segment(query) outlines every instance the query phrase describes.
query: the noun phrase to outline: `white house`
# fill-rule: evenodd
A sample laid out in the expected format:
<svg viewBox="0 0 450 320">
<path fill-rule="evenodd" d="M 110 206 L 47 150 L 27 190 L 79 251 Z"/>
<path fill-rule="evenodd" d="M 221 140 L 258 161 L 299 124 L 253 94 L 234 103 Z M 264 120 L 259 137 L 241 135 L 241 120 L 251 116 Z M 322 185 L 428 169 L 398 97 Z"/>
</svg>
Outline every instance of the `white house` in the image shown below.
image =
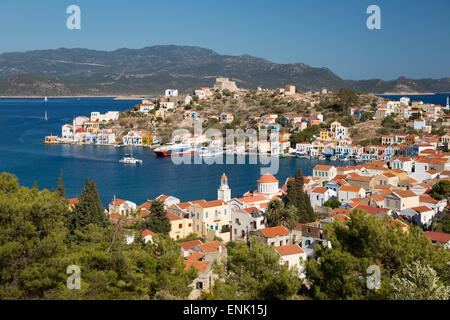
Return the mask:
<svg viewBox="0 0 450 320">
<path fill-rule="evenodd" d="M 62 138 L 72 139 L 73 137 L 73 126 L 69 124 L 66 124 L 62 126 Z"/>
<path fill-rule="evenodd" d="M 280 263 L 287 263 L 290 268 L 296 268 L 300 273 L 300 278 L 304 278 L 306 276 L 302 272 L 304 269 L 303 261 L 306 261 L 307 259 L 306 253 L 304 251 L 298 244 L 287 244 L 289 245 L 277 246 L 273 248 L 279 253 L 280 257 Z"/>
<path fill-rule="evenodd" d="M 150 230 L 146 229 L 141 233 L 143 234 L 141 234 L 144 239 L 145 244 L 146 243 L 150 241 L 151 242 L 153 242 L 153 237 L 157 234 L 153 232 Z"/>
<path fill-rule="evenodd" d="M 343 185 L 345 186 L 341 186 L 338 190 L 338 199 L 341 203 L 345 202 L 349 202 L 351 199 L 360 198 L 365 198 L 366 194 L 366 192 L 364 188 L 356 186 L 351 186 Z"/>
<path fill-rule="evenodd" d="M 310 193 L 310 201 L 313 208 L 317 206 L 321 206 L 328 200 L 334 196 L 336 196 L 336 192 L 334 190 L 323 187 L 318 187 L 313 189 L 312 189 Z"/>
<path fill-rule="evenodd" d="M 177 97 L 178 95 L 178 90 L 176 89 L 166 89 L 165 92 L 165 96 L 168 97 Z"/>
<path fill-rule="evenodd" d="M 116 214 L 129 216 L 132 213 L 136 211 L 136 204 L 130 201 L 121 199 L 116 199 L 110 203 L 109 206 L 109 214 Z"/>
<path fill-rule="evenodd" d="M 146 113 L 149 112 L 155 108 L 154 104 L 152 103 L 148 103 L 144 104 L 140 104 L 139 107 L 139 111 L 142 112 Z"/>
<path fill-rule="evenodd" d="M 251 207 L 249 208 L 238 209 L 232 211 L 232 240 L 241 241 L 248 241 L 251 232 L 267 227 L 264 213 L 259 209 L 255 207 Z"/>
<path fill-rule="evenodd" d="M 337 126 L 335 129 L 335 139 L 341 140 L 347 138 L 348 136 L 348 131 L 346 127 L 341 126 Z"/>
<path fill-rule="evenodd" d="M 399 169 L 408 172 L 412 172 L 413 162 L 414 161 L 410 158 L 404 157 L 395 157 L 397 158 L 392 158 L 390 162 L 392 170 L 393 169 Z"/>
</svg>

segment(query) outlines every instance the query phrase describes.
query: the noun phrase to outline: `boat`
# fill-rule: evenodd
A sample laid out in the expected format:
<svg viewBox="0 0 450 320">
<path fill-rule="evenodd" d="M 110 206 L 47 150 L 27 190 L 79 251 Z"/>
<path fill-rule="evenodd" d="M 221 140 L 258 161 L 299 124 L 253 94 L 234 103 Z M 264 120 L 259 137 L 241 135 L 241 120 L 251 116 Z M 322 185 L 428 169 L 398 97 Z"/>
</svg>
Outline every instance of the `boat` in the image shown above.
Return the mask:
<svg viewBox="0 0 450 320">
<path fill-rule="evenodd" d="M 47 96 L 44 97 L 44 102 L 47 102 L 48 100 Z"/>
<path fill-rule="evenodd" d="M 202 147 L 198 152 L 199 156 L 204 157 L 208 157 L 215 156 L 223 154 L 223 151 L 218 148 L 212 148 Z"/>
<path fill-rule="evenodd" d="M 326 160 L 326 156 L 322 155 L 321 154 L 318 158 L 318 160 Z"/>
<path fill-rule="evenodd" d="M 332 161 L 336 161 L 337 159 L 337 157 L 335 156 L 331 156 L 330 159 Z"/>
<path fill-rule="evenodd" d="M 281 154 L 280 153 L 279 158 L 286 158 L 289 157 L 285 154 Z"/>
<path fill-rule="evenodd" d="M 118 161 L 121 163 L 130 164 L 138 164 L 136 163 L 142 164 L 142 160 L 134 158 L 132 148 L 131 150 L 131 154 L 126 154 L 125 157 Z"/>
<path fill-rule="evenodd" d="M 307 154 L 303 153 L 299 153 L 301 152 L 297 153 L 296 152 L 296 157 L 298 158 L 309 159 L 309 156 Z"/>
<path fill-rule="evenodd" d="M 339 160 L 344 161 L 348 161 L 350 160 L 346 157 L 343 157 Z"/>
<path fill-rule="evenodd" d="M 45 110 L 45 113 L 44 118 L 46 122 L 48 119 L 47 114 L 47 110 Z"/>
<path fill-rule="evenodd" d="M 160 147 L 157 148 L 153 150 L 157 156 L 169 156 L 174 155 L 191 154 L 195 152 L 195 149 L 189 145 L 185 144 L 174 144 L 172 145 L 168 145 Z"/>
</svg>

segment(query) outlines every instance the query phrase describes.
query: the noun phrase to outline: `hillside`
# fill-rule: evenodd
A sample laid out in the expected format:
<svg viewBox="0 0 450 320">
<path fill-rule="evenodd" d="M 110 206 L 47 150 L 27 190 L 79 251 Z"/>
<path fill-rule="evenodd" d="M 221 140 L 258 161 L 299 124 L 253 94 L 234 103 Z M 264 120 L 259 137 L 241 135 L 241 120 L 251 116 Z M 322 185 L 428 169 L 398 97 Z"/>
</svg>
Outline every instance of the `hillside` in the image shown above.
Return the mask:
<svg viewBox="0 0 450 320">
<path fill-rule="evenodd" d="M 231 77 L 239 87 L 255 89 L 257 85 L 267 88 L 277 88 L 283 83 L 292 83 L 301 91 L 318 90 L 325 88 L 335 91 L 343 87 L 350 87 L 355 91 L 376 93 L 397 92 L 450 92 L 450 78 L 413 80 L 402 77 L 392 81 L 374 79 L 358 81 L 342 79 L 327 68 L 315 68 L 302 63 L 288 64 L 279 64 L 248 55 L 233 56 L 229 55 L 221 55 L 209 49 L 188 46 L 165 45 L 148 47 L 140 49 L 120 49 L 113 51 L 100 51 L 76 48 L 72 49 L 38 50 L 26 52 L 14 52 L 0 54 L 0 95 L 37 95 L 121 95 L 158 93 L 169 87 L 175 87 L 186 93 L 199 86 L 212 86 L 216 76 Z M 36 83 L 30 82 L 33 78 Z"/>
</svg>

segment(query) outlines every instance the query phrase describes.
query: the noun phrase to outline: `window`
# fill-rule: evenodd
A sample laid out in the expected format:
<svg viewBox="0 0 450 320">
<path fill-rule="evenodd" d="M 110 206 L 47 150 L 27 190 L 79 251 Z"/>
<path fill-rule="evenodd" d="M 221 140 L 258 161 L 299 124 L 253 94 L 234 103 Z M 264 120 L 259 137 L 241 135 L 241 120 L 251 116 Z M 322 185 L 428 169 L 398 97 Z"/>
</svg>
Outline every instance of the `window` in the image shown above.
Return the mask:
<svg viewBox="0 0 450 320">
<path fill-rule="evenodd" d="M 218 210 L 215 210 L 215 216 L 217 219 L 218 215 Z"/>
<path fill-rule="evenodd" d="M 198 233 L 199 230 L 199 225 L 197 223 L 196 229 Z"/>
<path fill-rule="evenodd" d="M 196 289 L 198 289 L 202 290 L 203 288 L 203 282 L 197 282 L 196 285 Z"/>
<path fill-rule="evenodd" d="M 198 221 L 199 218 L 199 213 L 197 211 L 196 217 Z"/>
<path fill-rule="evenodd" d="M 182 224 L 179 224 L 179 229 L 182 229 Z"/>
<path fill-rule="evenodd" d="M 224 209 L 224 215 L 227 215 L 227 209 Z"/>
<path fill-rule="evenodd" d="M 205 218 L 208 218 L 208 212 L 205 212 Z"/>
</svg>

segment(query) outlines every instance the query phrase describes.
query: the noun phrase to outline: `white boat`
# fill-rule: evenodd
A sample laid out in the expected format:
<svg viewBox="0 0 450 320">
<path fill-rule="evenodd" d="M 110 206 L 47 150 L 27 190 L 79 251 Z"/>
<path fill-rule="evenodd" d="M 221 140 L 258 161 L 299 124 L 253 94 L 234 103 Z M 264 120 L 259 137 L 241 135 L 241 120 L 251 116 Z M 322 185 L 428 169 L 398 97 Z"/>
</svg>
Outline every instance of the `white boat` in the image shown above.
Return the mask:
<svg viewBox="0 0 450 320">
<path fill-rule="evenodd" d="M 44 118 L 46 122 L 48 120 L 47 111 L 48 110 L 45 110 L 45 113 Z"/>
<path fill-rule="evenodd" d="M 131 164 L 138 164 L 136 163 L 142 164 L 142 160 L 134 158 L 133 155 L 133 151 L 131 151 L 131 155 L 127 155 L 119 161 L 120 163 Z"/>
<path fill-rule="evenodd" d="M 332 156 L 331 155 L 330 160 L 333 161 L 337 160 L 337 157 L 336 156 Z"/>
<path fill-rule="evenodd" d="M 48 100 L 47 96 L 44 97 L 44 102 L 47 102 Z"/>
<path fill-rule="evenodd" d="M 212 148 L 202 147 L 198 152 L 200 157 L 211 157 L 223 154 L 223 151 L 218 148 Z"/>
<path fill-rule="evenodd" d="M 350 160 L 346 157 L 344 157 L 339 160 L 343 161 L 348 161 Z"/>
<path fill-rule="evenodd" d="M 318 160 L 326 160 L 326 156 L 322 155 L 321 154 L 318 158 Z"/>
<path fill-rule="evenodd" d="M 174 155 L 191 154 L 195 152 L 195 149 L 191 146 L 187 144 L 167 144 L 169 145 L 158 147 L 153 150 L 156 155 L 161 157 Z"/>
</svg>

